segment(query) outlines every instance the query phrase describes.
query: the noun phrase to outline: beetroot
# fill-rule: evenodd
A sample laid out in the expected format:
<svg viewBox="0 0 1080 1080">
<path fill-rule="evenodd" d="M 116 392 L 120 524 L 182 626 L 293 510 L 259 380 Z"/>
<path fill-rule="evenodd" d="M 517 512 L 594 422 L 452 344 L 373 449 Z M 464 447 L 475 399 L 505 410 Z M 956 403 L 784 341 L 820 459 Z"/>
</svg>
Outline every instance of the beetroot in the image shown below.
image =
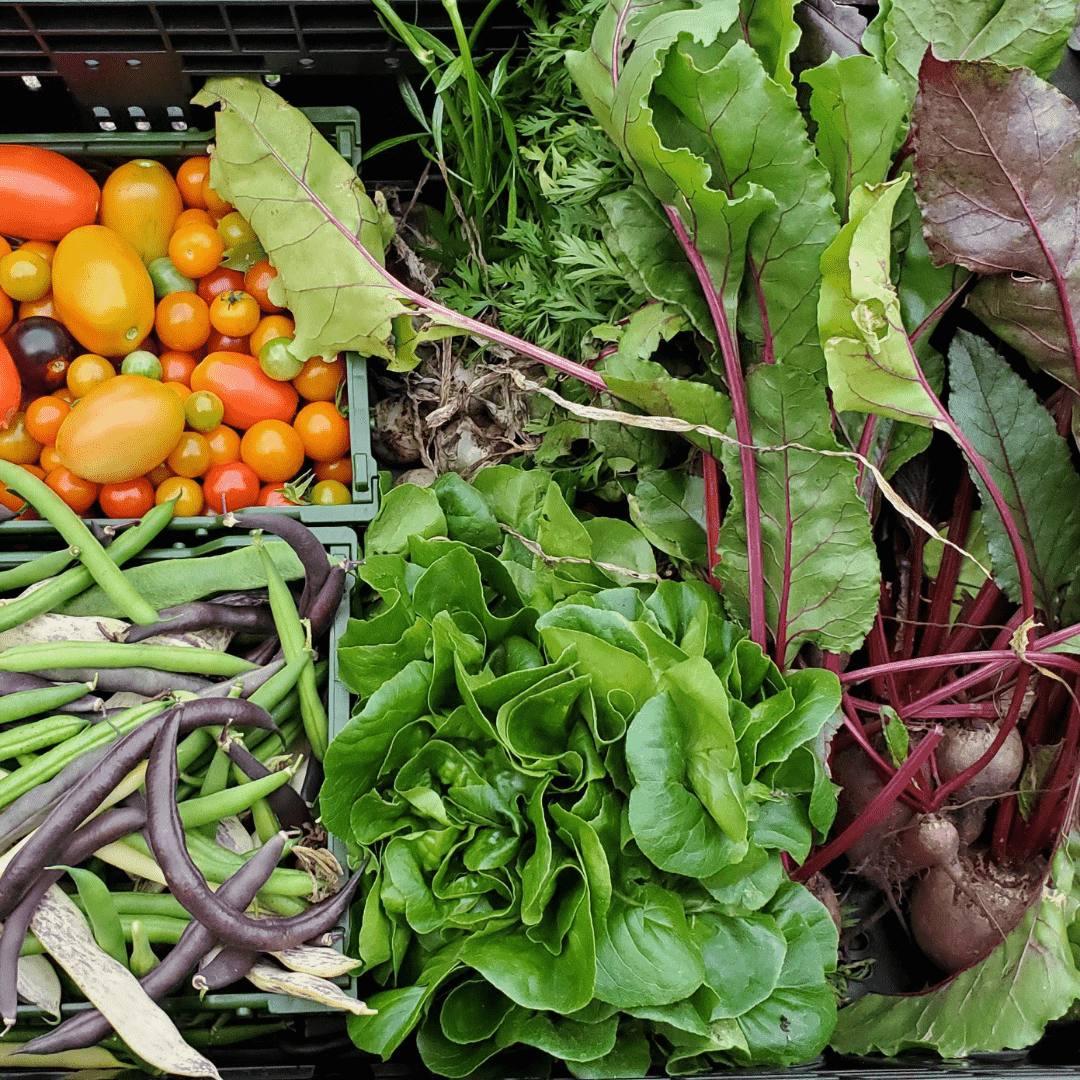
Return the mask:
<svg viewBox="0 0 1080 1080">
<path fill-rule="evenodd" d="M 1015 727 L 1006 737 L 1001 746 L 984 768 L 955 793 L 957 801 L 997 798 L 1015 787 L 1023 768 L 1024 754 L 1022 741 L 1018 731 Z M 973 764 L 990 748 L 1000 729 L 999 725 L 976 721 L 970 726 L 958 726 L 947 728 L 936 752 L 939 773 L 943 781 L 951 780 Z"/>
</svg>

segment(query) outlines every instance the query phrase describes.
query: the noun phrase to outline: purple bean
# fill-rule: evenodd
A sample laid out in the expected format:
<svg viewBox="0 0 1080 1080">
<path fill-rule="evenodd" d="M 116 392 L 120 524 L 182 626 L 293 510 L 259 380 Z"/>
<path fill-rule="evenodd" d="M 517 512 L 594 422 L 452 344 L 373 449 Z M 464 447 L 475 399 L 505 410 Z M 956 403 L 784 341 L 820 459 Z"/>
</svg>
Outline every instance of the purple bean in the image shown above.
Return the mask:
<svg viewBox="0 0 1080 1080">
<path fill-rule="evenodd" d="M 321 788 L 324 777 L 323 763 L 310 754 L 307 759 L 307 766 L 300 789 L 300 796 L 303 802 L 309 805 L 313 803 Z"/>
<path fill-rule="evenodd" d="M 264 588 L 255 589 L 219 595 L 214 597 L 212 603 L 236 607 L 242 607 L 264 605 L 268 603 L 268 591 Z"/>
<path fill-rule="evenodd" d="M 329 563 L 326 551 L 322 543 L 308 527 L 298 520 L 283 515 L 247 511 L 232 517 L 241 527 L 253 530 L 260 529 L 278 536 L 292 547 L 305 569 L 305 585 L 298 608 L 302 617 L 306 617 L 309 605 L 322 588 L 329 573 Z"/>
<path fill-rule="evenodd" d="M 274 634 L 244 655 L 244 659 L 256 664 L 263 665 L 283 657 L 278 636 Z"/>
<path fill-rule="evenodd" d="M 112 745 L 110 751 L 93 770 L 65 795 L 28 842 L 12 859 L 0 879 L 0 919 L 6 919 L 40 872 L 40 868 L 53 860 L 72 830 L 92 812 L 134 766 L 146 756 L 163 724 L 169 723 L 170 730 L 191 731 L 202 726 L 232 722 L 241 725 L 277 730 L 268 712 L 253 703 L 237 699 L 199 699 L 182 703 L 148 720 Z M 176 769 L 174 738 L 173 753 L 173 773 Z"/>
<path fill-rule="evenodd" d="M 97 678 L 97 690 L 103 693 L 130 692 L 152 698 L 161 694 L 179 690 L 196 693 L 215 684 L 211 680 L 192 675 L 164 672 L 149 668 L 131 668 L 99 669 L 80 668 L 76 669 L 43 669 L 32 674 L 54 681 L 68 682 L 77 681 L 93 682 Z"/>
<path fill-rule="evenodd" d="M 346 584 L 346 571 L 342 563 L 331 569 L 323 586 L 310 604 L 306 613 L 300 613 L 311 621 L 312 641 L 320 639 L 331 627 L 340 607 Z"/>
<path fill-rule="evenodd" d="M 291 786 L 286 784 L 266 796 L 266 800 L 283 827 L 300 829 L 314 825 L 314 819 L 310 808 Z M 238 766 L 249 779 L 260 779 L 271 774 L 270 770 L 237 740 L 225 738 L 225 749 L 231 761 Z"/>
<path fill-rule="evenodd" d="M 0 506 L 0 524 L 12 520 L 17 517 L 21 510 L 12 510 L 5 506 Z"/>
<path fill-rule="evenodd" d="M 216 944 L 213 935 L 199 923 L 193 920 L 185 930 L 177 943 L 155 968 L 140 980 L 140 984 L 151 1000 L 158 1000 L 182 981 L 187 974 Z M 279 834 L 261 847 L 246 863 L 222 884 L 217 894 L 222 901 L 239 910 L 245 909 L 265 883 L 279 860 L 285 844 L 285 834 Z M 73 1016 L 51 1031 L 21 1046 L 20 1053 L 52 1054 L 94 1045 L 111 1032 L 111 1025 L 95 1008 Z"/>
<path fill-rule="evenodd" d="M 198 697 L 205 698 L 227 697 L 232 695 L 233 688 L 238 684 L 241 688 L 239 696 L 243 698 L 247 698 L 270 678 L 284 667 L 285 661 L 281 658 L 231 680 L 227 680 L 213 685 L 204 690 L 199 692 Z"/>
<path fill-rule="evenodd" d="M 273 617 L 268 606 L 237 607 L 202 601 L 194 601 L 160 611 L 161 622 L 148 625 L 133 625 L 126 631 L 125 642 L 136 643 L 149 637 L 161 634 L 184 633 L 219 627 L 263 637 L 273 633 L 275 629 Z"/>
<path fill-rule="evenodd" d="M 113 743 L 85 753 L 69 764 L 50 780 L 38 785 L 15 800 L 0 813 L 0 853 L 5 852 L 18 840 L 37 828 L 61 798 L 108 754 Z"/>
<path fill-rule="evenodd" d="M 9 1029 L 14 1024 L 17 1013 L 17 965 L 19 953 L 28 931 L 33 914 L 44 895 L 64 874 L 64 870 L 43 870 L 36 882 L 7 919 L 0 934 L 0 1017 Z M 75 831 L 61 849 L 57 862 L 66 865 L 76 865 L 84 861 L 98 849 L 142 828 L 145 822 L 145 813 L 135 808 L 123 808 L 106 812 Z"/>
<path fill-rule="evenodd" d="M 240 980 L 251 970 L 258 958 L 258 953 L 226 945 L 216 956 L 201 967 L 193 982 L 194 988 L 200 992 L 216 990 L 230 985 Z"/>
<path fill-rule="evenodd" d="M 345 911 L 359 883 L 359 872 L 334 896 L 296 916 L 253 919 L 228 907 L 210 888 L 188 853 L 175 796 L 177 773 L 175 746 L 178 724 L 175 717 L 169 717 L 158 729 L 147 765 L 146 784 L 150 846 L 172 894 L 189 913 L 205 925 L 222 943 L 260 952 L 272 952 L 296 946 L 333 926 Z"/>
</svg>

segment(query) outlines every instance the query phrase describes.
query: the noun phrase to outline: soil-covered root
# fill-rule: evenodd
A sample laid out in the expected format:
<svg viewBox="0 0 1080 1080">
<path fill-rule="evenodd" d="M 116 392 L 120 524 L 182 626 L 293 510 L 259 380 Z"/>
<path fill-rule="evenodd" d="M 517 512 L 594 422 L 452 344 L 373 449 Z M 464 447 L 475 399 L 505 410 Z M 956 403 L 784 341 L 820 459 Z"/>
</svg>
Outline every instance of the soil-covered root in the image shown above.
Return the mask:
<svg viewBox="0 0 1080 1080">
<path fill-rule="evenodd" d="M 805 884 L 811 892 L 824 906 L 835 924 L 838 934 L 842 934 L 843 926 L 843 919 L 840 902 L 831 884 L 826 876 L 820 871 L 812 876 Z"/>
<path fill-rule="evenodd" d="M 1018 924 L 1042 881 L 1043 865 L 1036 864 L 1017 870 L 1006 870 L 981 853 L 961 856 L 952 867 L 935 866 L 919 881 L 912 892 L 909 915 L 911 929 L 917 943 L 932 961 L 946 972 L 953 973 L 968 968 L 988 955 Z"/>
</svg>

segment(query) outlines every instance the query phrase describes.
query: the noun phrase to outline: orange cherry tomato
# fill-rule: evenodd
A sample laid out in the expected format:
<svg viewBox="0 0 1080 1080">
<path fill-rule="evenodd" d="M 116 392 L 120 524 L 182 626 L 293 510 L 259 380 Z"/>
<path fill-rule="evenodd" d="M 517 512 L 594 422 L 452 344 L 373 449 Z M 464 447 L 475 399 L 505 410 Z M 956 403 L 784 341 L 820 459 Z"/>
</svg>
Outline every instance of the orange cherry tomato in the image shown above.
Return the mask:
<svg viewBox="0 0 1080 1080">
<path fill-rule="evenodd" d="M 242 291 L 230 291 L 217 296 L 210 306 L 209 319 L 213 328 L 222 334 L 237 338 L 241 338 L 251 334 L 259 324 L 262 312 L 253 297 Z"/>
<path fill-rule="evenodd" d="M 215 352 L 209 354 L 192 373 L 191 386 L 192 390 L 210 390 L 220 398 L 224 407 L 224 423 L 230 427 L 247 429 L 260 420 L 275 419 L 287 422 L 292 420 L 298 401 L 295 389 L 290 384 L 274 381 L 263 373 L 257 360 L 249 355 L 227 352 Z M 340 457 L 344 451 L 329 456 Z"/>
<path fill-rule="evenodd" d="M 306 362 L 302 371 L 291 382 L 302 398 L 308 401 L 335 401 L 338 388 L 345 376 L 345 362 L 343 357 L 328 361 L 320 357 L 313 357 Z"/>
<path fill-rule="evenodd" d="M 203 490 L 207 510 L 215 514 L 244 508 L 255 505 L 260 489 L 258 477 L 249 465 L 243 462 L 232 462 L 210 467 L 204 479 Z"/>
<path fill-rule="evenodd" d="M 194 292 L 175 292 L 167 295 L 158 302 L 155 315 L 155 330 L 160 341 L 167 349 L 189 352 L 199 348 L 205 343 L 210 332 L 209 310 L 205 301 Z"/>
<path fill-rule="evenodd" d="M 244 289 L 255 298 L 262 310 L 267 313 L 280 313 L 286 309 L 276 305 L 269 299 L 268 290 L 270 284 L 278 275 L 276 269 L 271 266 L 270 261 L 265 259 L 253 265 L 248 271 L 244 280 Z"/>
<path fill-rule="evenodd" d="M 159 358 L 162 368 L 162 380 L 166 382 L 179 382 L 189 387 L 191 373 L 199 363 L 196 357 L 189 352 L 172 350 L 163 351 Z"/>
<path fill-rule="evenodd" d="M 116 376 L 117 372 L 111 363 L 103 357 L 92 353 L 85 353 L 75 358 L 67 370 L 67 388 L 75 399 L 79 399 L 100 384 Z"/>
<path fill-rule="evenodd" d="M 138 477 L 129 481 L 106 484 L 102 486 L 98 495 L 98 500 L 104 514 L 110 518 L 140 518 L 155 505 L 155 492 L 150 482 L 144 477 Z"/>
<path fill-rule="evenodd" d="M 245 355 L 250 355 L 249 336 L 235 337 L 222 334 L 212 329 L 206 344 L 206 354 L 213 352 L 220 352 L 239 353 Z"/>
<path fill-rule="evenodd" d="M 169 467 L 164 461 L 162 464 L 156 467 L 145 474 L 147 479 L 156 490 L 159 487 L 167 480 L 175 475 Z"/>
<path fill-rule="evenodd" d="M 13 250 L 9 242 L 4 237 L 0 236 L 0 257 L 2 257 Z"/>
<path fill-rule="evenodd" d="M 63 464 L 60 458 L 59 454 L 54 445 L 44 445 L 39 458 L 39 465 L 46 474 Z"/>
<path fill-rule="evenodd" d="M 252 355 L 258 357 L 261 353 L 264 346 L 270 341 L 278 337 L 293 338 L 295 334 L 295 325 L 292 319 L 283 315 L 267 315 L 261 319 L 255 329 L 251 332 L 249 342 Z"/>
<path fill-rule="evenodd" d="M 19 245 L 19 251 L 31 251 L 42 257 L 51 268 L 56 248 L 56 244 L 45 241 L 29 240 Z"/>
<path fill-rule="evenodd" d="M 19 304 L 18 315 L 19 320 L 36 316 L 41 316 L 56 319 L 54 298 L 51 290 L 38 300 L 30 301 L 23 301 Z"/>
<path fill-rule="evenodd" d="M 304 406 L 296 416 L 294 426 L 303 444 L 306 455 L 316 461 L 328 461 L 340 458 L 349 452 L 350 438 L 348 421 L 337 410 L 332 403 L 319 401 Z"/>
<path fill-rule="evenodd" d="M 336 480 L 349 487 L 352 482 L 352 458 L 347 456 L 334 460 L 318 462 L 314 469 L 314 474 L 317 481 L 328 480 Z"/>
<path fill-rule="evenodd" d="M 0 288 L 13 300 L 24 302 L 39 300 L 49 292 L 52 281 L 50 265 L 36 252 L 19 249 L 0 258 Z"/>
<path fill-rule="evenodd" d="M 70 389 L 65 386 L 53 391 L 51 396 L 59 398 L 64 401 L 69 405 L 72 405 L 76 399 L 74 397 L 71 393 Z"/>
<path fill-rule="evenodd" d="M 222 266 L 218 266 L 199 281 L 197 288 L 198 293 L 209 306 L 216 297 L 226 292 L 244 290 L 244 276 L 240 271 Z"/>
<path fill-rule="evenodd" d="M 43 445 L 31 435 L 26 425 L 26 413 L 17 411 L 12 417 L 8 427 L 0 432 L 0 459 L 17 464 L 31 464 L 38 460 Z"/>
<path fill-rule="evenodd" d="M 39 147 L 9 144 L 0 146 L 0 234 L 35 240 L 57 241 L 76 228 L 96 222 L 101 194 L 98 185 L 86 170 L 57 152 Z"/>
<path fill-rule="evenodd" d="M 38 442 L 45 446 L 54 446 L 59 427 L 70 411 L 70 405 L 57 397 L 45 396 L 36 399 L 29 404 L 26 411 L 26 424 L 29 434 Z"/>
<path fill-rule="evenodd" d="M 210 186 L 208 173 L 202 184 L 201 192 L 206 208 L 213 217 L 219 220 L 234 210 L 233 206 L 227 202 Z"/>
<path fill-rule="evenodd" d="M 263 485 L 255 505 L 262 506 L 293 506 L 301 504 L 289 498 L 284 491 L 286 484 L 279 483 Z"/>
<path fill-rule="evenodd" d="M 173 391 L 178 397 L 183 404 L 185 402 L 192 392 L 186 384 L 176 381 L 164 381 L 163 385 Z"/>
<path fill-rule="evenodd" d="M 4 333 L 11 325 L 14 320 L 15 311 L 13 303 L 6 293 L 0 292 L 0 334 Z M 21 310 L 22 304 L 19 305 Z"/>
<path fill-rule="evenodd" d="M 197 432 L 185 431 L 174 449 L 165 461 L 177 476 L 191 478 L 203 475 L 210 466 L 210 450 L 206 438 Z"/>
<path fill-rule="evenodd" d="M 203 223 L 195 222 L 184 226 L 173 233 L 169 241 L 168 255 L 176 269 L 189 278 L 199 278 L 211 272 L 220 262 L 224 249 L 223 241 L 215 229 Z"/>
<path fill-rule="evenodd" d="M 288 424 L 279 420 L 262 420 L 251 426 L 243 437 L 241 444 L 241 457 L 264 483 L 269 483 L 288 480 L 297 475 L 304 463 L 304 447 L 297 432 Z"/>
<path fill-rule="evenodd" d="M 159 485 L 155 494 L 155 502 L 160 505 L 180 493 L 173 509 L 173 517 L 193 517 L 201 514 L 204 504 L 203 490 L 194 479 L 175 476 L 167 478 Z"/>
<path fill-rule="evenodd" d="M 319 506 L 346 505 L 352 502 L 351 496 L 347 487 L 339 481 L 333 480 L 324 480 L 315 484 L 311 491 L 310 498 L 312 503 Z"/>
<path fill-rule="evenodd" d="M 61 466 L 48 473 L 44 481 L 77 514 L 83 514 L 93 505 L 98 496 L 99 486 L 95 483 L 78 476 L 65 467 Z"/>
<path fill-rule="evenodd" d="M 208 175 L 210 162 L 208 156 L 196 156 L 185 160 L 177 170 L 176 181 L 185 205 L 192 208 L 206 209 L 206 203 L 202 193 L 202 186 Z"/>
<path fill-rule="evenodd" d="M 238 433 L 228 426 L 222 424 L 205 434 L 210 453 L 210 462 L 212 466 L 240 460 L 241 438 Z"/>
<path fill-rule="evenodd" d="M 173 224 L 173 232 L 189 224 L 196 223 L 204 224 L 210 226 L 215 226 L 214 220 L 207 210 L 199 208 L 190 208 L 181 212 Z"/>
</svg>

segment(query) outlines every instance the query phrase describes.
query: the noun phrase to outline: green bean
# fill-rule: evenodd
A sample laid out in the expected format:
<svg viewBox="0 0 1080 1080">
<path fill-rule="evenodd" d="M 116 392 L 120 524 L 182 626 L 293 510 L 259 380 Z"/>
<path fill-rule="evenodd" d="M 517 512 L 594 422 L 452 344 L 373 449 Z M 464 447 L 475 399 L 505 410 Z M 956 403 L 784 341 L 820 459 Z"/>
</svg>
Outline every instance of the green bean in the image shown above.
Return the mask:
<svg viewBox="0 0 1080 1080">
<path fill-rule="evenodd" d="M 270 806 L 265 798 L 261 798 L 252 805 L 252 820 L 257 834 L 261 843 L 266 844 L 279 831 L 280 825 Z"/>
<path fill-rule="evenodd" d="M 224 817 L 238 814 L 248 809 L 258 800 L 287 783 L 291 776 L 291 771 L 284 770 L 256 780 L 245 780 L 236 786 L 211 795 L 181 802 L 178 808 L 185 829 L 218 822 Z"/>
<path fill-rule="evenodd" d="M 37 760 L 37 756 L 32 753 L 24 753 L 26 752 L 15 755 L 15 759 L 20 767 L 23 768 L 30 766 Z"/>
<path fill-rule="evenodd" d="M 40 720 L 16 726 L 0 733 L 0 760 L 60 743 L 74 736 L 89 726 L 89 719 L 84 716 L 54 715 Z"/>
<path fill-rule="evenodd" d="M 289 589 L 264 545 L 259 541 L 257 545 L 266 570 L 270 604 L 287 664 L 302 654 L 305 648 L 305 632 Z M 329 720 L 318 693 L 313 664 L 308 663 L 303 669 L 298 680 L 301 714 L 313 755 L 321 761 L 327 749 L 329 736 Z"/>
<path fill-rule="evenodd" d="M 252 755 L 264 765 L 271 759 L 287 751 L 300 737 L 304 732 L 302 721 L 298 718 L 284 724 L 281 728 L 282 736 L 272 735 L 259 745 Z"/>
<path fill-rule="evenodd" d="M 85 565 L 70 569 L 33 592 L 0 607 L 0 632 L 19 625 L 36 615 L 54 610 L 86 590 L 95 580 Z M 109 560 L 120 566 L 143 550 L 172 520 L 172 502 L 166 502 L 152 508 L 136 526 L 120 534 L 105 551 Z"/>
<path fill-rule="evenodd" d="M 186 919 L 189 915 L 176 898 L 167 892 L 155 893 L 148 893 L 132 891 L 111 892 L 112 900 L 119 915 L 132 917 L 157 916 Z M 82 909 L 83 905 L 78 897 L 73 897 L 74 902 Z"/>
<path fill-rule="evenodd" d="M 158 612 L 136 591 L 78 515 L 43 481 L 13 463 L 0 460 L 0 481 L 30 502 L 40 514 L 52 523 L 66 542 L 78 550 L 80 560 L 94 579 L 131 621 L 144 625 L 158 622 Z"/>
<path fill-rule="evenodd" d="M 206 771 L 200 790 L 200 796 L 205 797 L 214 796 L 224 791 L 227 787 L 231 764 L 227 755 L 218 747 Z"/>
<path fill-rule="evenodd" d="M 76 547 L 68 547 L 47 553 L 0 572 L 0 591 L 9 591 L 24 588 L 55 576 L 65 570 L 80 553 Z"/>
<path fill-rule="evenodd" d="M 95 689 L 94 683 L 78 682 L 45 687 L 6 694 L 0 698 L 0 725 L 44 713 L 57 711 Z"/>
<path fill-rule="evenodd" d="M 54 669 L 77 668 L 154 668 L 160 671 L 229 677 L 254 669 L 255 665 L 238 657 L 211 649 L 188 646 L 153 645 L 104 642 L 73 641 L 60 643 L 50 642 L 14 646 L 0 653 L 0 670 L 30 672 L 48 667 Z"/>
<path fill-rule="evenodd" d="M 143 916 L 120 914 L 120 920 L 126 942 L 130 942 L 132 937 L 131 926 L 134 921 L 140 921 L 147 938 L 152 942 L 164 944 L 176 944 L 189 923 L 190 919 L 151 915 Z M 31 932 L 25 939 L 19 955 L 22 956 L 43 954 L 45 949 Z"/>
<path fill-rule="evenodd" d="M 103 881 L 90 870 L 71 867 L 66 867 L 67 873 L 73 879 L 96 941 L 102 950 L 125 966 L 128 960 L 120 918 L 111 894 Z"/>
<path fill-rule="evenodd" d="M 300 651 L 290 662 L 250 695 L 249 700 L 253 701 L 269 711 L 273 710 L 293 689 L 312 656 L 311 652 L 305 649 Z"/>
<path fill-rule="evenodd" d="M 148 932 L 141 918 L 136 918 L 131 922 L 130 927 L 132 947 L 129 968 L 136 977 L 141 978 L 149 973 L 160 962 L 151 947 Z"/>
<path fill-rule="evenodd" d="M 55 776 L 65 767 L 86 753 L 102 746 L 138 727 L 144 721 L 168 708 L 171 702 L 166 700 L 158 700 L 138 705 L 105 722 L 92 726 L 42 754 L 30 765 L 16 770 L 0 780 L 0 807 L 6 806 L 20 796 Z"/>
</svg>

